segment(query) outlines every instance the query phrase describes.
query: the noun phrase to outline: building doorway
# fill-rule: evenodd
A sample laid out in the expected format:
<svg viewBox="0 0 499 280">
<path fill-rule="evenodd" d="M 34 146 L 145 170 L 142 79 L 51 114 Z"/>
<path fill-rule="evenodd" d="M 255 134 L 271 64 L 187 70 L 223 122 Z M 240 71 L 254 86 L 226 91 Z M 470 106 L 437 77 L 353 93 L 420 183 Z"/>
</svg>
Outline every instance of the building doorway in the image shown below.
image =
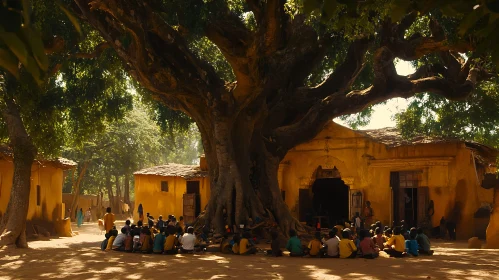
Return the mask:
<svg viewBox="0 0 499 280">
<path fill-rule="evenodd" d="M 323 216 L 328 217 L 330 225 L 323 223 L 322 227 L 332 227 L 337 222 L 341 220 L 349 220 L 349 187 L 339 178 L 322 178 L 316 180 L 312 186 L 313 200 L 313 209 L 316 216 Z"/>
<path fill-rule="evenodd" d="M 402 191 L 404 197 L 402 199 L 404 207 L 404 218 L 405 222 L 408 227 L 408 228 L 413 227 L 417 227 L 418 223 L 417 215 L 418 199 L 418 189 L 416 188 L 403 188 Z"/>
<path fill-rule="evenodd" d="M 200 191 L 200 182 L 198 181 L 187 181 L 186 189 L 186 193 L 189 194 L 195 194 L 194 209 L 195 218 L 196 217 L 198 217 L 201 211 Z"/>
<path fill-rule="evenodd" d="M 393 215 L 395 224 L 399 225 L 403 219 L 408 228 L 421 226 L 428 218 L 428 213 L 429 189 L 426 187 L 420 186 L 422 171 L 404 171 L 402 172 L 391 172 L 391 186 L 393 193 Z"/>
</svg>

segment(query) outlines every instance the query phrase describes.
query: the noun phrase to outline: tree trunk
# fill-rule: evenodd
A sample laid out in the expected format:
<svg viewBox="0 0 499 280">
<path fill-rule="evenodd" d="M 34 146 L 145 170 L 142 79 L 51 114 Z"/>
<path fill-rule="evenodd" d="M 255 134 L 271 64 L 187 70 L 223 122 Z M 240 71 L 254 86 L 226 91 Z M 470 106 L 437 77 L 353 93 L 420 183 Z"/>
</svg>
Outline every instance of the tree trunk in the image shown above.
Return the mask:
<svg viewBox="0 0 499 280">
<path fill-rule="evenodd" d="M 487 244 L 486 245 L 487 249 L 499 249 L 499 188 L 497 185 L 494 189 L 493 207 L 492 212 L 490 216 L 490 219 L 489 224 L 486 231 L 486 240 Z"/>
<path fill-rule="evenodd" d="M 73 198 L 70 209 L 71 210 L 71 215 L 70 216 L 72 221 L 75 221 L 76 217 L 72 215 L 72 213 L 73 213 L 79 209 L 76 209 L 78 206 L 80 191 L 80 185 L 84 175 L 87 169 L 89 162 L 85 161 L 79 174 L 78 178 L 76 182 L 72 181 L 74 182 L 73 189 Z"/>
<path fill-rule="evenodd" d="M 125 173 L 124 184 L 124 201 L 129 207 L 129 211 L 131 210 L 133 214 L 133 211 L 130 199 L 130 180 L 128 172 Z"/>
<path fill-rule="evenodd" d="M 5 107 L 2 111 L 3 118 L 6 123 L 11 147 L 13 151 L 13 157 L 14 170 L 13 179 L 10 197 L 5 214 L 4 214 L 0 223 L 0 247 L 5 245 L 16 244 L 17 247 L 24 248 L 28 247 L 26 239 L 26 222 L 29 204 L 29 200 L 31 183 L 31 169 L 37 150 L 28 134 L 26 130 L 14 100 L 4 95 Z"/>
<path fill-rule="evenodd" d="M 210 138 L 203 134 L 210 130 L 200 126 L 209 168 L 212 188 L 206 215 L 206 222 L 215 228 L 216 232 L 222 232 L 227 224 L 231 229 L 235 225 L 238 229 L 240 224 L 247 224 L 250 217 L 253 221 L 260 220 L 269 220 L 278 224 L 285 236 L 290 229 L 303 230 L 302 226 L 292 215 L 282 198 L 277 179 L 278 167 L 284 153 L 278 153 L 273 146 L 266 143 L 260 130 L 255 128 L 255 121 L 250 121 L 245 117 L 233 123 L 227 122 L 215 122 L 213 131 L 215 141 L 209 141 Z M 224 220 L 224 211 L 227 215 Z"/>
<path fill-rule="evenodd" d="M 118 214 L 120 214 L 122 213 L 121 204 L 121 190 L 120 177 L 117 175 L 115 175 L 116 187 L 116 195 L 115 200 L 113 206 L 113 211 Z"/>
<path fill-rule="evenodd" d="M 109 203 L 109 207 L 113 208 L 114 206 L 114 197 L 112 184 L 111 179 L 111 175 L 106 175 L 106 187 L 108 195 Z M 114 211 L 115 211 L 115 209 L 111 209 Z"/>
</svg>

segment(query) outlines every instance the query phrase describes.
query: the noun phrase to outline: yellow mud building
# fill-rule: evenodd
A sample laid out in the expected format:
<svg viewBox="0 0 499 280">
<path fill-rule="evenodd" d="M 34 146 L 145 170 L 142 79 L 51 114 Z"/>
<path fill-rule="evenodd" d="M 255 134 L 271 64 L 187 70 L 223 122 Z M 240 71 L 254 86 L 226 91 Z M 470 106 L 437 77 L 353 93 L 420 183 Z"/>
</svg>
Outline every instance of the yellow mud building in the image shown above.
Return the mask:
<svg viewBox="0 0 499 280">
<path fill-rule="evenodd" d="M 365 210 L 365 202 L 370 201 L 374 221 L 379 220 L 385 225 L 392 225 L 393 221 L 404 220 L 410 226 L 419 226 L 438 227 L 442 218 L 446 221 L 457 224 L 457 238 L 467 238 L 477 235 L 484 236 L 487 222 L 477 217 L 477 213 L 490 211 L 493 201 L 493 190 L 481 188 L 481 182 L 486 172 L 495 172 L 496 150 L 481 144 L 453 139 L 419 137 L 406 141 L 395 128 L 355 131 L 332 122 L 314 139 L 292 149 L 281 162 L 278 177 L 285 202 L 296 217 L 303 221 L 317 221 L 320 216 L 322 223 L 334 223 L 338 220 L 351 218 L 358 212 L 362 217 Z"/>
<path fill-rule="evenodd" d="M 62 158 L 51 160 L 35 160 L 31 169 L 31 186 L 27 219 L 28 223 L 26 232 L 30 232 L 34 228 L 30 225 L 36 225 L 41 226 L 52 233 L 61 234 L 56 229 L 56 223 L 64 219 L 65 208 L 62 199 L 62 189 L 64 177 L 64 170 L 71 169 L 76 166 L 76 162 Z M 12 185 L 14 169 L 13 168 L 12 155 L 11 150 L 5 147 L 0 147 L 0 217 L 5 213 L 9 201 Z"/>
<path fill-rule="evenodd" d="M 134 220 L 137 221 L 139 217 L 137 211 L 139 204 L 143 205 L 144 216 L 147 213 L 157 219 L 160 214 L 166 219 L 168 215 L 174 215 L 178 218 L 182 215 L 187 223 L 192 222 L 206 206 L 210 195 L 210 185 L 204 157 L 200 157 L 200 165 L 186 165 L 171 163 L 144 169 L 134 173 L 135 183 L 135 203 Z"/>
</svg>

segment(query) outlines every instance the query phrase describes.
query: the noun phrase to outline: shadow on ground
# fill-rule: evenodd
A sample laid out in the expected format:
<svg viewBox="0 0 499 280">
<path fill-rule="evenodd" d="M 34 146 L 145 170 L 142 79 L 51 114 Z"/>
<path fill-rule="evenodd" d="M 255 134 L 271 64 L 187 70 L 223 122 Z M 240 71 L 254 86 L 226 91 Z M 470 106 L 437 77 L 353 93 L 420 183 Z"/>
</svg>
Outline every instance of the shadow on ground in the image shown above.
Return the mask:
<svg viewBox="0 0 499 280">
<path fill-rule="evenodd" d="M 499 273 L 499 251 L 484 250 L 452 249 L 449 244 L 442 244 L 436 248 L 436 255 L 429 257 L 423 257 L 398 259 L 380 258 L 373 260 L 356 259 L 352 260 L 329 259 L 293 258 L 286 257 L 273 258 L 260 255 L 254 256 L 239 256 L 205 253 L 207 254 L 166 256 L 162 255 L 148 255 L 114 252 L 103 252 L 98 249 L 99 242 L 84 242 L 59 248 L 19 249 L 9 249 L 0 251 L 0 279 L 58 279 L 62 278 L 79 279 L 158 279 L 162 278 L 185 279 L 227 279 L 231 278 L 246 279 L 342 279 L 346 278 L 363 279 L 394 279 L 402 277 L 406 279 L 494 279 Z"/>
</svg>

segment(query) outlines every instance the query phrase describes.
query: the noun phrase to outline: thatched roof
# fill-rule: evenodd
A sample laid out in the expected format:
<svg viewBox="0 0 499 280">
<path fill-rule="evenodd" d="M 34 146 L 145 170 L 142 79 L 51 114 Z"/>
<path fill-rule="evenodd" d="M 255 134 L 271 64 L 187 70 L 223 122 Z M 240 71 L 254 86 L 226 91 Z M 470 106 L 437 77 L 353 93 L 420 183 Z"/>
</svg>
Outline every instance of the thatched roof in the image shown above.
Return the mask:
<svg viewBox="0 0 499 280">
<path fill-rule="evenodd" d="M 202 171 L 198 165 L 187 165 L 172 163 L 168 163 L 168 164 L 146 168 L 135 172 L 134 175 L 153 175 L 169 177 L 181 177 L 187 180 L 195 178 L 208 177 L 208 171 Z"/>
<path fill-rule="evenodd" d="M 77 163 L 71 160 L 64 158 L 61 157 L 53 159 L 46 159 L 37 157 L 36 159 L 35 157 L 35 163 L 39 163 L 43 165 L 48 165 L 65 170 L 74 168 L 77 164 Z M 11 160 L 13 159 L 13 152 L 11 148 L 5 145 L 0 145 L 0 158 Z"/>
<path fill-rule="evenodd" d="M 471 141 L 468 141 L 456 138 L 450 138 L 427 136 L 417 136 L 410 139 L 404 138 L 398 128 L 388 127 L 386 128 L 367 130 L 356 130 L 357 133 L 364 135 L 374 141 L 385 145 L 390 148 L 394 147 L 425 144 L 438 143 L 464 143 L 466 147 L 473 151 L 477 161 L 482 164 L 494 164 L 499 153 L 498 150 L 495 149 L 486 145 Z"/>
</svg>

